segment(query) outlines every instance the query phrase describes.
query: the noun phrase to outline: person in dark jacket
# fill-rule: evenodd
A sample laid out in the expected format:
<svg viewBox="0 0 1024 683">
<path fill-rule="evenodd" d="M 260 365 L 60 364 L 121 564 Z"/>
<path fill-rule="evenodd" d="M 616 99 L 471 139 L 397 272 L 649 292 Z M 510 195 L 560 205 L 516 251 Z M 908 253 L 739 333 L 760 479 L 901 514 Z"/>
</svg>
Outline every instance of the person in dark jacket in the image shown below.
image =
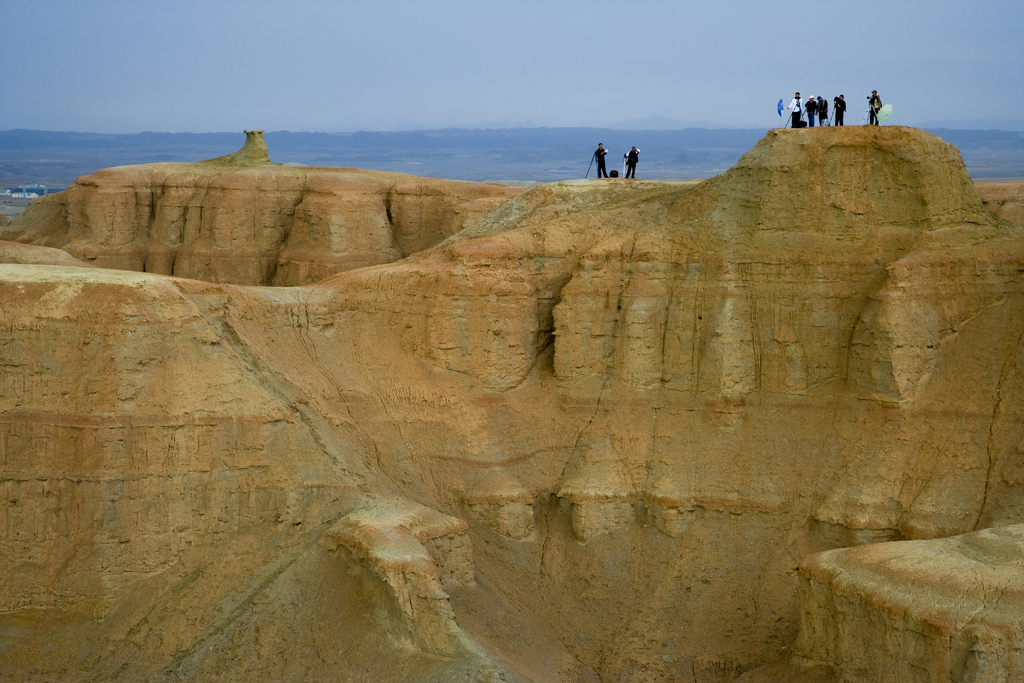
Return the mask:
<svg viewBox="0 0 1024 683">
<path fill-rule="evenodd" d="M 607 150 L 603 148 L 603 143 L 599 143 L 597 150 L 593 153 L 598 163 L 598 178 L 602 177 L 607 178 L 608 176 L 605 164 L 605 157 L 607 154 Z"/>
<path fill-rule="evenodd" d="M 819 125 L 828 125 L 828 108 L 827 101 L 822 98 L 823 97 L 817 96 L 817 110 L 819 122 Z"/>
<path fill-rule="evenodd" d="M 834 125 L 839 126 L 844 126 L 843 122 L 846 105 L 843 94 L 834 99 Z"/>
<path fill-rule="evenodd" d="M 805 109 L 808 121 L 807 122 L 808 127 L 814 127 L 815 123 L 815 117 L 817 109 L 817 104 L 815 98 L 810 95 L 805 105 Z"/>
<path fill-rule="evenodd" d="M 629 178 L 630 177 L 635 178 L 635 171 L 639 156 L 639 151 L 634 145 L 628 154 L 624 155 L 627 169 L 625 177 Z"/>
</svg>

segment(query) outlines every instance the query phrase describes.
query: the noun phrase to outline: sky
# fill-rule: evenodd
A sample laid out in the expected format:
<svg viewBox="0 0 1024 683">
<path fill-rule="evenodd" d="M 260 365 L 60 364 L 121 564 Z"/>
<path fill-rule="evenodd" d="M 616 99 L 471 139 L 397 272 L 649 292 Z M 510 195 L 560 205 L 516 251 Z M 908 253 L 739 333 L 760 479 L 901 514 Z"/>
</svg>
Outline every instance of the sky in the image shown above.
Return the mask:
<svg viewBox="0 0 1024 683">
<path fill-rule="evenodd" d="M 795 90 L 831 99 L 842 92 L 849 104 L 847 123 L 858 122 L 872 88 L 894 109 L 892 123 L 924 125 L 937 120 L 1024 119 L 1024 0 L 836 0 L 781 2 L 726 0 L 699 2 L 478 0 L 204 1 L 95 0 L 0 0 L 0 131 L 18 128 L 107 133 L 237 131 L 251 129 L 331 132 L 456 127 L 602 127 L 652 116 L 705 127 L 770 127 L 778 124 L 777 100 L 789 102 Z"/>
</svg>

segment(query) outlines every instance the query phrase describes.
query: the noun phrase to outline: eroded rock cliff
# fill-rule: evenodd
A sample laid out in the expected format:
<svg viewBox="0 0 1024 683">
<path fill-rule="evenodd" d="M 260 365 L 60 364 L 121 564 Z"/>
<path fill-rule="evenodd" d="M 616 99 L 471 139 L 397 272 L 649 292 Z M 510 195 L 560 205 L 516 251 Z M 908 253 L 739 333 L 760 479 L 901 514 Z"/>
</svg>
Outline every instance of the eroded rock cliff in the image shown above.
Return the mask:
<svg viewBox="0 0 1024 683">
<path fill-rule="evenodd" d="M 986 209 L 997 215 L 1018 225 L 1024 225 L 1024 181 L 992 181 L 975 183 Z"/>
<path fill-rule="evenodd" d="M 793 663 L 796 670 L 820 667 L 834 670 L 837 680 L 868 683 L 909 683 L 939 681 L 1024 681 L 1024 623 L 1024 525 L 1011 525 L 950 538 L 910 543 L 885 543 L 832 551 L 813 556 L 802 563 L 801 628 Z"/>
<path fill-rule="evenodd" d="M 810 624 L 827 623 L 831 596 L 812 592 L 817 617 L 798 600 L 820 565 L 800 562 L 816 552 L 893 539 L 933 539 L 1024 522 L 1024 389 L 1016 365 L 1024 333 L 1024 229 L 986 211 L 955 150 L 929 134 L 896 126 L 771 132 L 730 171 L 708 182 L 570 181 L 522 191 L 441 243 L 394 262 L 342 272 L 311 286 L 271 290 L 98 269 L 0 265 L 3 481 L 0 628 L 4 673 L 24 679 L 106 680 L 412 680 L 727 681 L 776 660 L 792 667 L 791 646 L 812 665 L 834 666 L 847 641 L 809 649 Z M 267 166 L 264 184 L 285 184 L 298 170 Z M 895 607 L 885 617 L 915 628 Z"/>
<path fill-rule="evenodd" d="M 340 271 L 393 261 L 424 249 L 459 231 L 465 223 L 490 211 L 520 190 L 506 186 L 422 178 L 399 174 L 343 169 L 271 165 L 262 131 L 247 131 L 247 144 L 235 154 L 193 164 L 165 163 L 107 169 L 79 179 L 69 190 L 33 201 L 25 212 L 0 232 L 0 238 L 67 250 L 74 257 L 100 267 L 140 271 L 222 283 L 281 286 L 307 284 Z"/>
</svg>

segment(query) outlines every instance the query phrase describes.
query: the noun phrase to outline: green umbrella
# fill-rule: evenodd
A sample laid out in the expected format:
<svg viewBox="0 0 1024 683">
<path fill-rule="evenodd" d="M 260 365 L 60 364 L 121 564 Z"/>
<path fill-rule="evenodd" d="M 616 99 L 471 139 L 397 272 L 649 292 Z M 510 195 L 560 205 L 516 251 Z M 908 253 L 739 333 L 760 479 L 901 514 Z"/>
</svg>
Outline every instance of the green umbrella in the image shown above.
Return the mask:
<svg viewBox="0 0 1024 683">
<path fill-rule="evenodd" d="M 877 121 L 881 122 L 885 121 L 891 114 L 893 108 L 891 104 L 883 106 L 878 112 L 877 115 Z"/>
</svg>

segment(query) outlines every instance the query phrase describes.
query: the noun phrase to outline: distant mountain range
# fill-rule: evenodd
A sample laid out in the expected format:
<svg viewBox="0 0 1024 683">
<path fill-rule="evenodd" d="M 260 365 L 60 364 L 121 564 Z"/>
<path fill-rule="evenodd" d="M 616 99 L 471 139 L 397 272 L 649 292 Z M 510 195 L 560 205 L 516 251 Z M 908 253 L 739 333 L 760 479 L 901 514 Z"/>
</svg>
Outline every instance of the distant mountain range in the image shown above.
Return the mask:
<svg viewBox="0 0 1024 683">
<path fill-rule="evenodd" d="M 381 132 L 325 133 L 277 131 L 265 133 L 271 157 L 277 163 L 353 167 L 477 181 L 525 181 L 544 182 L 584 177 L 598 141 L 610 150 L 608 168 L 621 168 L 621 156 L 634 144 L 641 150 L 640 178 L 708 178 L 729 168 L 766 133 L 768 129 L 685 128 L 681 129 L 551 128 L 455 129 Z M 0 188 L 20 183 L 38 183 L 51 187 L 65 187 L 77 177 L 110 166 L 171 161 L 194 161 L 220 156 L 237 150 L 244 142 L 244 133 L 170 133 L 106 134 L 21 130 L 0 131 Z M 936 128 L 931 131 L 959 148 L 974 178 L 1024 178 L 1024 131 Z M 659 125 L 657 116 L 623 123 Z"/>
<path fill-rule="evenodd" d="M 928 122 L 919 127 L 929 130 L 937 128 L 981 130 L 990 131 L 990 130 L 1024 132 L 1024 119 L 978 119 L 969 121 L 955 120 L 937 120 Z"/>
</svg>

